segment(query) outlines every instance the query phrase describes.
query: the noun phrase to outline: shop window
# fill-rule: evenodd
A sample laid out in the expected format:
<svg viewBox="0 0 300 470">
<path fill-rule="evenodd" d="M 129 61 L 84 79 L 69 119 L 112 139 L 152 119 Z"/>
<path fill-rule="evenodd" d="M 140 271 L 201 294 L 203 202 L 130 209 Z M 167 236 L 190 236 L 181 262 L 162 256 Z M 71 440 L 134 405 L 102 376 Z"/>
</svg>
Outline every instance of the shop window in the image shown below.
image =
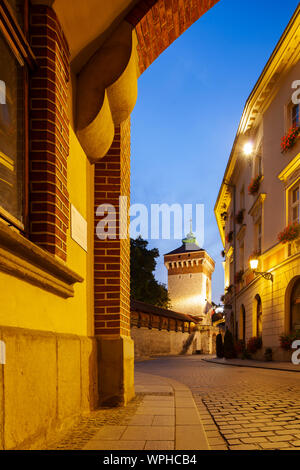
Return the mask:
<svg viewBox="0 0 300 470">
<path fill-rule="evenodd" d="M 24 228 L 27 209 L 27 185 L 24 180 L 27 173 L 27 121 L 28 103 L 27 99 L 28 79 L 28 57 L 24 48 L 25 40 L 25 15 L 27 11 L 27 2 L 15 0 L 1 0 L 0 5 L 0 80 L 2 84 L 2 92 L 0 108 L 0 217 L 22 229 Z"/>
</svg>

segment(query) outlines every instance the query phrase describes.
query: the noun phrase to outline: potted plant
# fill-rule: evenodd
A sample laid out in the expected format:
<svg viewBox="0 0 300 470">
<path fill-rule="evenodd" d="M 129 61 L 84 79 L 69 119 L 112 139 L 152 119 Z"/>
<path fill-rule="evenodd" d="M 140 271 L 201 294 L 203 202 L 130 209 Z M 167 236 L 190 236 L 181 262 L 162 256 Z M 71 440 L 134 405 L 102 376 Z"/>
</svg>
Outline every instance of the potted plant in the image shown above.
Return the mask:
<svg viewBox="0 0 300 470">
<path fill-rule="evenodd" d="M 265 361 L 270 362 L 273 360 L 273 356 L 271 355 L 273 355 L 272 348 L 266 348 L 265 351 L 264 355 Z"/>
<path fill-rule="evenodd" d="M 281 153 L 285 153 L 286 152 L 294 146 L 299 138 L 300 134 L 300 127 L 294 126 L 292 127 L 291 127 L 286 135 L 282 137 L 281 142 Z"/>
<path fill-rule="evenodd" d="M 242 225 L 244 220 L 244 209 L 242 209 L 242 211 L 241 209 L 235 217 L 235 220 L 237 224 Z"/>
<path fill-rule="evenodd" d="M 260 186 L 262 176 L 260 175 L 259 175 L 254 178 L 253 177 L 248 187 L 248 192 L 250 195 L 254 195 L 258 193 Z"/>
<path fill-rule="evenodd" d="M 290 351 L 292 348 L 292 343 L 296 340 L 300 339 L 300 331 L 296 331 L 288 335 L 284 334 L 280 335 L 279 340 L 280 338 L 280 347 L 286 351 Z"/>
<path fill-rule="evenodd" d="M 250 338 L 247 344 L 247 349 L 251 354 L 255 354 L 258 350 L 262 348 L 262 338 L 260 337 L 254 337 Z"/>
<path fill-rule="evenodd" d="M 278 234 L 278 240 L 283 244 L 295 241 L 296 240 L 300 237 L 300 224 L 298 223 L 292 223 L 294 224 L 289 224 L 283 231 Z"/>
</svg>

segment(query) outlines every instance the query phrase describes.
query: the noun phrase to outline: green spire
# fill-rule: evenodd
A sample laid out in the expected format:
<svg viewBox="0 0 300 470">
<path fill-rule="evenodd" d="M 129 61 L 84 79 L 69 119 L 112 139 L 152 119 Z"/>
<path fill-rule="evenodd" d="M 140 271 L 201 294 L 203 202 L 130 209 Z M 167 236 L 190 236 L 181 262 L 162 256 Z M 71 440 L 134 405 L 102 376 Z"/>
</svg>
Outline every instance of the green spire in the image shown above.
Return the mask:
<svg viewBox="0 0 300 470">
<path fill-rule="evenodd" d="M 191 243 L 196 244 L 198 244 L 195 236 L 193 232 L 192 231 L 192 218 L 190 221 L 190 231 L 184 239 L 182 240 L 183 244 Z"/>
</svg>

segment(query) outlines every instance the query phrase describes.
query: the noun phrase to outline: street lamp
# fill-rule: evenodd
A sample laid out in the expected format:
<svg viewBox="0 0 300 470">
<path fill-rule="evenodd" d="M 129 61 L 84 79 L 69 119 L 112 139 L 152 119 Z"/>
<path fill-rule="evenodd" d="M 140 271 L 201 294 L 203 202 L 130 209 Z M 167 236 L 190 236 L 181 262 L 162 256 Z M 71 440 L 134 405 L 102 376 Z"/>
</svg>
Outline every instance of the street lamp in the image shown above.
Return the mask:
<svg viewBox="0 0 300 470">
<path fill-rule="evenodd" d="M 245 143 L 243 150 L 244 155 L 247 157 L 249 166 L 251 166 L 251 157 L 253 153 L 254 147 L 252 142 L 251 141 L 247 141 L 249 142 Z"/>
<path fill-rule="evenodd" d="M 269 280 L 272 282 L 273 282 L 273 277 L 272 273 L 266 272 L 260 272 L 256 271 L 259 262 L 257 258 L 252 258 L 250 261 L 250 266 L 253 273 L 257 275 L 261 275 L 264 279 Z"/>
<path fill-rule="evenodd" d="M 243 151 L 244 149 L 244 154 L 249 157 L 252 154 L 253 150 L 253 146 L 252 142 L 248 141 L 250 142 L 245 143 L 244 147 Z"/>
</svg>

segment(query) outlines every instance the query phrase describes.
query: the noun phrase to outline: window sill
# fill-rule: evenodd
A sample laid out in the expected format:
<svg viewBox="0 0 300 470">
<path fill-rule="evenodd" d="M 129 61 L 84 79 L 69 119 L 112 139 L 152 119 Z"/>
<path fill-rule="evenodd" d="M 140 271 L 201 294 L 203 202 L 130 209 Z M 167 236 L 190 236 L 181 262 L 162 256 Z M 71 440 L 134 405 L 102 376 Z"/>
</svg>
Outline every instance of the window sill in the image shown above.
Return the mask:
<svg viewBox="0 0 300 470">
<path fill-rule="evenodd" d="M 64 298 L 74 297 L 74 289 L 73 285 L 77 282 L 83 282 L 83 278 L 79 275 L 71 270 L 60 261 L 27 239 L 14 229 L 6 224 L 0 220 L 0 271 L 5 272 L 22 280 Z"/>
</svg>

